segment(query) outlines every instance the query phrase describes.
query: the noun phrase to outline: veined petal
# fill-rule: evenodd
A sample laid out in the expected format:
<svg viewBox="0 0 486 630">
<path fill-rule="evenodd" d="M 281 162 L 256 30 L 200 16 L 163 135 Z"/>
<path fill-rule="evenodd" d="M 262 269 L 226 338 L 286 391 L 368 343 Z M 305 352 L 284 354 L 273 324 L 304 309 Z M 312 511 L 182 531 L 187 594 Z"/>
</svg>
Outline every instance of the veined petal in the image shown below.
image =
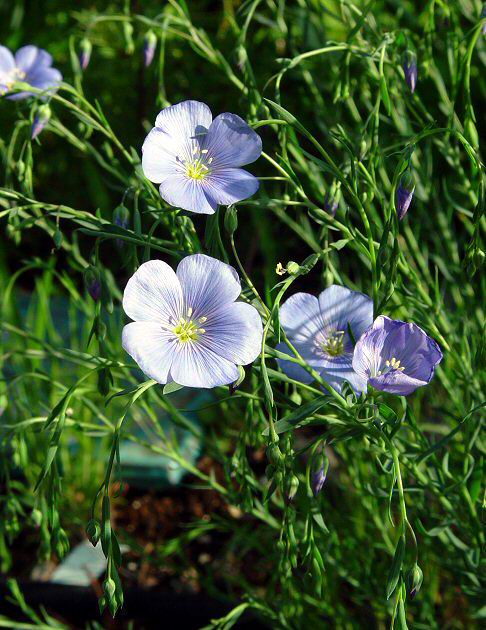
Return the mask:
<svg viewBox="0 0 486 630">
<path fill-rule="evenodd" d="M 332 285 L 319 294 L 319 304 L 324 324 L 337 330 L 342 330 L 347 333 L 348 323 L 356 340 L 373 324 L 373 301 L 367 296 L 363 294 L 338 285 Z"/>
<path fill-rule="evenodd" d="M 183 300 L 180 282 L 172 268 L 162 260 L 153 260 L 142 264 L 128 282 L 123 295 L 123 307 L 126 314 L 135 321 L 158 322 L 167 327 L 173 327 L 181 315 Z"/>
<path fill-rule="evenodd" d="M 348 382 L 354 391 L 358 394 L 365 392 L 367 388 L 367 379 L 357 374 L 353 368 L 352 363 L 352 354 L 347 354 L 325 360 L 325 364 L 320 373 L 323 379 L 330 385 L 340 393 L 344 382 Z"/>
<path fill-rule="evenodd" d="M 162 328 L 159 322 L 141 321 L 139 322 L 131 322 L 124 327 L 122 335 L 122 345 L 125 350 L 137 363 L 144 374 L 162 384 L 170 382 L 169 372 L 173 362 L 175 354 L 176 342 L 173 334 L 169 333 Z"/>
<path fill-rule="evenodd" d="M 8 73 L 15 68 L 15 60 L 13 55 L 9 49 L 4 46 L 0 46 L 0 84 L 2 81 L 2 74 Z"/>
<path fill-rule="evenodd" d="M 192 100 L 187 100 L 163 109 L 156 118 L 155 127 L 165 132 L 174 139 L 174 143 L 178 143 L 178 154 L 181 159 L 188 160 L 192 159 L 192 153 L 195 141 L 200 145 L 204 142 L 207 133 L 212 121 L 212 113 L 208 106 L 204 103 Z"/>
<path fill-rule="evenodd" d="M 255 131 L 251 129 L 245 121 L 237 115 L 229 113 L 222 113 L 216 117 L 209 128 L 205 143 L 208 153 L 213 159 L 215 167 L 239 167 L 253 162 L 260 157 L 262 150 L 262 142 L 260 137 Z"/>
<path fill-rule="evenodd" d="M 208 318 L 224 306 L 224 305 L 235 301 L 241 292 L 241 285 L 238 275 L 233 267 L 214 258 L 201 254 L 195 254 L 186 257 L 179 263 L 176 273 L 182 287 L 185 308 L 192 308 L 192 319 L 198 319 L 204 316 Z M 200 326 L 205 326 L 203 321 Z"/>
<path fill-rule="evenodd" d="M 167 177 L 161 183 L 159 189 L 161 197 L 172 206 L 197 213 L 206 214 L 214 214 L 217 207 L 217 203 L 205 194 L 202 184 L 202 180 L 191 179 L 184 174 L 176 174 Z"/>
<path fill-rule="evenodd" d="M 205 333 L 201 336 L 201 342 L 217 354 L 238 365 L 245 365 L 255 360 L 261 351 L 261 347 L 263 331 L 262 320 L 257 310 L 249 304 L 241 302 L 234 302 L 222 308 L 215 310 L 201 326 L 205 329 Z"/>
<path fill-rule="evenodd" d="M 236 381 L 239 376 L 239 371 L 235 364 L 225 358 L 218 355 L 210 349 L 199 343 L 185 343 L 177 346 L 177 351 L 174 358 L 170 372 L 170 375 L 175 382 L 183 386 L 205 388 L 212 388 L 217 386 L 226 385 Z"/>
<path fill-rule="evenodd" d="M 208 176 L 202 180 L 202 185 L 208 200 L 216 205 L 230 205 L 251 197 L 259 189 L 259 183 L 258 179 L 243 169 L 237 168 L 225 168 L 215 170 Z"/>
<path fill-rule="evenodd" d="M 323 326 L 322 318 L 320 312 L 318 299 L 314 296 L 306 293 L 296 293 L 286 300 L 280 308 L 280 322 L 286 333 L 292 342 L 295 340 L 301 342 L 311 339 Z"/>
<path fill-rule="evenodd" d="M 382 375 L 374 377 L 369 380 L 370 385 L 376 389 L 399 395 L 406 396 L 414 392 L 418 387 L 425 386 L 431 380 L 419 380 L 409 376 L 399 371 L 395 371 Z"/>
<path fill-rule="evenodd" d="M 161 183 L 168 177 L 173 176 L 180 173 L 182 169 L 177 159 L 178 152 L 180 145 L 174 138 L 165 131 L 154 127 L 147 136 L 142 147 L 142 166 L 144 174 L 149 180 L 155 183 Z"/>
<path fill-rule="evenodd" d="M 15 66 L 27 73 L 33 72 L 42 67 L 48 67 L 52 65 L 52 57 L 48 52 L 33 45 L 27 45 L 18 49 L 15 55 Z"/>
</svg>

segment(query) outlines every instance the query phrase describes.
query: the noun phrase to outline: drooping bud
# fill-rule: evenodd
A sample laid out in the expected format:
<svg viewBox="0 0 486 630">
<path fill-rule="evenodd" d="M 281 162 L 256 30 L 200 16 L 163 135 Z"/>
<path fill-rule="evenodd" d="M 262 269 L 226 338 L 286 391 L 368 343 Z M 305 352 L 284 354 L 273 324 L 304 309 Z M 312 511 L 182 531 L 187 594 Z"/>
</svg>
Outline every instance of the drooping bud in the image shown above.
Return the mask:
<svg viewBox="0 0 486 630">
<path fill-rule="evenodd" d="M 231 205 L 227 207 L 224 219 L 224 226 L 227 233 L 231 236 L 236 231 L 238 226 L 238 222 L 237 211 L 234 205 Z"/>
<path fill-rule="evenodd" d="M 156 36 L 152 30 L 149 30 L 146 34 L 144 38 L 143 53 L 144 59 L 144 63 L 145 67 L 149 67 L 153 60 L 156 48 L 157 42 Z"/>
<path fill-rule="evenodd" d="M 272 465 L 278 467 L 283 458 L 283 456 L 277 444 L 276 443 L 272 443 L 267 447 L 266 452 L 267 458 Z"/>
<path fill-rule="evenodd" d="M 329 466 L 329 461 L 325 455 L 322 455 L 320 459 L 319 465 L 317 469 L 312 475 L 311 484 L 312 491 L 315 498 L 319 494 L 323 487 L 326 479 Z"/>
<path fill-rule="evenodd" d="M 299 481 L 296 475 L 292 475 L 289 480 L 288 482 L 287 491 L 287 501 L 290 503 L 294 498 L 297 492 L 299 485 Z"/>
<path fill-rule="evenodd" d="M 113 215 L 113 223 L 118 226 L 124 229 L 128 229 L 130 215 L 128 209 L 124 205 L 120 205 L 114 210 Z"/>
<path fill-rule="evenodd" d="M 406 82 L 412 94 L 414 93 L 416 86 L 418 77 L 418 73 L 417 58 L 415 53 L 409 50 L 408 49 L 405 53 L 403 60 L 403 68 Z"/>
<path fill-rule="evenodd" d="M 51 116 L 51 111 L 49 105 L 43 103 L 37 110 L 35 114 L 31 129 L 31 139 L 34 140 L 43 130 L 47 124 Z"/>
<path fill-rule="evenodd" d="M 86 530 L 86 534 L 89 540 L 93 546 L 96 546 L 100 538 L 101 532 L 101 528 L 99 522 L 95 519 L 91 519 L 88 523 Z"/>
<path fill-rule="evenodd" d="M 396 197 L 396 209 L 399 220 L 403 219 L 409 208 L 414 194 L 415 186 L 409 171 L 407 171 L 401 178 L 397 190 Z"/>
<path fill-rule="evenodd" d="M 89 39 L 83 38 L 80 44 L 79 62 L 82 70 L 85 71 L 89 64 L 91 56 L 92 49 L 92 45 Z"/>
<path fill-rule="evenodd" d="M 96 302 L 100 299 L 101 295 L 102 288 L 101 281 L 101 276 L 99 270 L 93 266 L 91 266 L 86 269 L 84 276 L 85 283 L 86 289 L 91 298 Z"/>
<path fill-rule="evenodd" d="M 410 571 L 407 577 L 409 595 L 411 599 L 414 599 L 421 587 L 423 580 L 423 573 L 418 564 L 415 564 L 413 568 Z"/>
</svg>

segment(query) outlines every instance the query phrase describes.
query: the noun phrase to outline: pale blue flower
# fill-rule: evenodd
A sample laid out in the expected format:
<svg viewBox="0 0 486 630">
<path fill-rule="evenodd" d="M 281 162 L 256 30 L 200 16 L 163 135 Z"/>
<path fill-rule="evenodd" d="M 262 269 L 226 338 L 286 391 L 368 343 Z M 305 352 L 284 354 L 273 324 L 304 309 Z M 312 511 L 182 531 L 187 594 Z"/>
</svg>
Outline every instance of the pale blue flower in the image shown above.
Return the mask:
<svg viewBox="0 0 486 630">
<path fill-rule="evenodd" d="M 437 343 L 431 338 L 416 324 L 391 319 L 385 316 L 379 316 L 368 331 L 357 342 L 354 353 L 353 364 L 354 369 L 360 377 L 367 380 L 371 386 L 376 389 L 405 396 L 410 394 L 418 388 L 428 384 L 434 375 L 435 369 L 442 359 L 443 355 Z"/>
<path fill-rule="evenodd" d="M 56 69 L 52 67 L 52 56 L 44 50 L 32 45 L 28 45 L 21 48 L 13 55 L 8 48 L 0 45 L 0 97 L 11 91 L 15 82 L 23 82 L 41 90 L 56 89 L 62 80 L 62 74 Z M 6 96 L 12 100 L 20 100 L 29 97 L 32 93 L 24 91 Z"/>
<path fill-rule="evenodd" d="M 155 125 L 146 138 L 142 148 L 142 165 L 145 176 L 152 182 L 160 184 L 160 195 L 170 205 L 196 213 L 213 214 L 218 205 L 230 205 L 252 196 L 259 188 L 258 179 L 240 167 L 255 161 L 262 153 L 261 139 L 239 116 L 229 113 L 222 113 L 213 120 L 209 107 L 203 103 L 195 101 L 184 101 L 161 111 L 157 117 Z"/>
<path fill-rule="evenodd" d="M 373 323 L 373 302 L 369 297 L 341 286 L 332 285 L 321 293 L 318 298 L 306 293 L 298 293 L 290 297 L 280 308 L 280 322 L 289 340 L 309 366 L 318 372 L 327 383 L 339 391 L 346 380 L 358 394 L 366 390 L 366 379 L 357 375 L 352 366 L 354 346 L 352 337 L 357 340 Z M 294 362 L 279 359 L 279 365 L 287 375 L 296 380 L 306 383 L 312 382 L 313 378 L 306 370 Z M 278 351 L 292 354 L 286 343 L 282 343 L 277 346 Z"/>
<path fill-rule="evenodd" d="M 262 322 L 257 310 L 249 304 L 235 301 L 241 293 L 240 281 L 236 271 L 230 266 L 206 255 L 196 254 L 185 257 L 179 264 L 175 273 L 164 261 L 154 260 L 142 264 L 128 282 L 123 295 L 123 307 L 127 315 L 135 321 L 124 326 L 122 342 L 124 348 L 134 359 L 146 375 L 162 384 L 174 381 L 182 386 L 210 388 L 235 382 L 241 376 L 237 366 L 249 364 L 260 354 L 262 339 Z"/>
</svg>

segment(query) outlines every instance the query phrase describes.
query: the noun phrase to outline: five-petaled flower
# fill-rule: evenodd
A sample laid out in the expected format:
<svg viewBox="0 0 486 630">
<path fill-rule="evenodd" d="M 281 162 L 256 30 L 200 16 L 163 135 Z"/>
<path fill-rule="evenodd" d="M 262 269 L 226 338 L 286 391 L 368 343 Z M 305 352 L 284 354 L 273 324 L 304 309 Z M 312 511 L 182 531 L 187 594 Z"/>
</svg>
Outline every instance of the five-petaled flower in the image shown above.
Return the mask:
<svg viewBox="0 0 486 630">
<path fill-rule="evenodd" d="M 290 342 L 309 366 L 316 370 L 329 385 L 340 391 L 345 380 L 358 393 L 366 391 L 366 378 L 357 375 L 353 369 L 352 364 L 354 345 L 352 337 L 357 340 L 373 323 L 373 302 L 369 297 L 341 286 L 332 285 L 321 293 L 318 298 L 306 293 L 298 293 L 290 297 L 280 308 L 280 322 Z M 278 359 L 279 364 L 285 373 L 293 379 L 306 383 L 312 382 L 313 378 L 304 368 L 294 362 Z M 293 355 L 285 342 L 276 346 L 279 351 Z"/>
<path fill-rule="evenodd" d="M 385 316 L 379 316 L 375 321 L 372 326 L 357 342 L 354 353 L 353 364 L 354 369 L 358 375 L 376 389 L 391 393 L 405 396 L 410 394 L 420 387 L 429 383 L 433 376 L 436 367 L 442 359 L 442 353 L 437 343 L 431 338 L 416 324 L 391 319 Z"/>
<path fill-rule="evenodd" d="M 189 100 L 166 108 L 158 114 L 154 127 L 145 139 L 142 149 L 142 165 L 145 176 L 151 181 L 159 184 L 160 195 L 170 205 L 196 213 L 213 214 L 218 205 L 229 205 L 252 196 L 259 188 L 258 179 L 240 167 L 253 162 L 258 159 L 262 151 L 261 139 L 238 115 L 223 112 L 213 120 L 209 107 L 203 103 Z"/>
<path fill-rule="evenodd" d="M 134 321 L 123 328 L 122 346 L 135 360 L 146 375 L 162 384 L 174 381 L 182 386 L 210 388 L 235 382 L 241 376 L 237 366 L 250 363 L 260 354 L 262 339 L 262 322 L 258 311 L 247 303 L 235 301 L 241 293 L 240 281 L 236 272 L 231 266 L 206 255 L 196 254 L 185 257 L 179 264 L 175 273 L 164 261 L 154 260 L 142 264 L 128 282 L 123 295 L 123 307 L 127 315 Z"/>
<path fill-rule="evenodd" d="M 16 81 L 26 83 L 33 87 L 41 90 L 56 89 L 63 78 L 61 74 L 57 69 L 52 67 L 52 56 L 44 50 L 32 45 L 22 46 L 13 56 L 8 48 L 0 45 L 0 97 L 11 91 Z M 12 100 L 21 100 L 33 95 L 27 91 L 23 91 L 6 96 Z"/>
</svg>

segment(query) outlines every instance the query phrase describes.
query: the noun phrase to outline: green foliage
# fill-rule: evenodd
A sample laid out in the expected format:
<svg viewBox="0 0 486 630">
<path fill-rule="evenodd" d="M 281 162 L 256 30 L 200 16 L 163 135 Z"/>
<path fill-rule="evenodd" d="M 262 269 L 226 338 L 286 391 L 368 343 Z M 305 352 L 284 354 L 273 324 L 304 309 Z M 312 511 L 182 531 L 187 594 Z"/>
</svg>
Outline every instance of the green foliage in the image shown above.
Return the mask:
<svg viewBox="0 0 486 630">
<path fill-rule="evenodd" d="M 256 555 L 271 565 L 263 588 L 233 571 L 223 575 L 227 589 L 208 571 L 204 578 L 209 591 L 231 600 L 234 610 L 208 627 L 231 628 L 248 609 L 273 628 L 308 628 L 314 623 L 331 627 L 478 628 L 484 616 L 483 507 L 485 387 L 484 167 L 480 155 L 485 92 L 484 67 L 486 52 L 478 0 L 413 2 L 326 0 L 169 1 L 91 3 L 9 1 L 0 7 L 0 43 L 15 48 L 29 42 L 49 49 L 65 80 L 50 102 L 50 119 L 35 142 L 29 133 L 39 101 L 0 102 L 1 218 L 0 280 L 1 334 L 0 424 L 1 474 L 0 564 L 8 572 L 24 531 L 35 528 L 39 558 L 62 557 L 83 529 L 94 544 L 99 538 L 108 563 L 99 607 L 114 614 L 123 604 L 119 537 L 110 518 L 121 476 L 120 439 L 129 439 L 170 458 L 245 518 L 215 516 L 157 548 L 156 558 L 183 557 L 186 542 L 213 529 L 231 537 L 222 546 L 248 563 Z M 121 348 L 121 296 L 126 279 L 146 260 L 160 257 L 174 266 L 183 255 L 204 251 L 237 267 L 242 278 L 244 300 L 254 303 L 265 321 L 262 354 L 230 392 L 218 387 L 209 406 L 201 411 L 206 452 L 224 473 L 222 479 L 187 460 L 174 434 L 161 428 L 156 409 L 165 411 L 175 425 L 191 429 L 170 397 L 178 388 L 144 380 Z M 417 323 L 439 342 L 445 356 L 432 383 L 405 399 L 374 392 L 359 400 L 349 390 L 336 393 L 307 365 L 316 382 L 309 386 L 293 381 L 277 368 L 275 344 L 286 337 L 279 323 L 279 305 L 294 291 L 317 293 L 333 282 L 372 295 L 376 312 Z M 205 100 L 214 112 L 235 111 L 262 135 L 264 154 L 250 169 L 262 180 L 257 196 L 209 217 L 193 216 L 167 206 L 141 170 L 140 147 L 160 108 L 185 99 Z M 416 190 L 405 220 L 396 219 L 396 191 L 403 176 L 411 176 Z M 62 627 L 28 608 L 15 582 L 9 583 L 14 599 L 35 627 Z M 407 86 L 401 64 L 406 50 L 417 54 L 418 84 L 413 95 Z M 158 39 L 154 63 L 144 70 L 142 48 L 147 31 Z M 325 463 L 328 478 L 320 494 L 313 496 L 311 475 Z M 91 62 L 83 74 L 77 55 L 82 41 L 92 44 Z M 251 454 L 266 452 L 265 475 L 253 465 Z"/>
</svg>

